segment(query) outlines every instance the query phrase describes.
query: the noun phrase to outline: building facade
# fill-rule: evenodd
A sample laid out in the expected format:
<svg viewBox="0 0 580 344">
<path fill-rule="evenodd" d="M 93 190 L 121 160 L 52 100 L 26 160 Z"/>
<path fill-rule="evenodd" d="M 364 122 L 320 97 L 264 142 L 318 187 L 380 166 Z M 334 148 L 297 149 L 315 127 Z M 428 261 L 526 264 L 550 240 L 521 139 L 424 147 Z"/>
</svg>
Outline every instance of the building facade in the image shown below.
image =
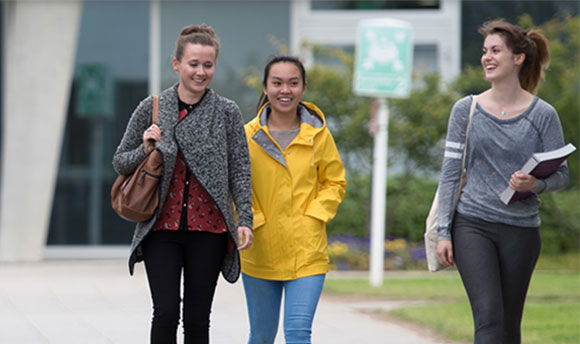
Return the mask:
<svg viewBox="0 0 580 344">
<path fill-rule="evenodd" d="M 132 236 L 133 225 L 118 218 L 110 207 L 109 190 L 116 176 L 111 166 L 111 159 L 133 109 L 146 96 L 171 86 L 177 79 L 170 65 L 176 37 L 183 26 L 204 23 L 213 26 L 220 38 L 222 46 L 212 87 L 221 94 L 238 102 L 247 121 L 254 116 L 253 109 L 259 94 L 244 84 L 244 73 L 253 68 L 261 71 L 267 58 L 278 51 L 270 42 L 272 37 L 288 45 L 290 52 L 302 56 L 307 63 L 315 62 L 302 42 L 341 47 L 348 51 L 354 50 L 357 22 L 362 19 L 387 17 L 409 21 L 414 29 L 414 66 L 419 70 L 440 72 L 444 80 L 451 80 L 460 70 L 460 20 L 461 4 L 460 0 L 418 1 L 220 0 L 216 1 L 56 1 L 14 1 L 1 3 L 2 69 L 0 143 L 1 152 L 0 193 L 0 261 L 31 261 L 58 256 L 91 256 L 124 254 Z"/>
</svg>

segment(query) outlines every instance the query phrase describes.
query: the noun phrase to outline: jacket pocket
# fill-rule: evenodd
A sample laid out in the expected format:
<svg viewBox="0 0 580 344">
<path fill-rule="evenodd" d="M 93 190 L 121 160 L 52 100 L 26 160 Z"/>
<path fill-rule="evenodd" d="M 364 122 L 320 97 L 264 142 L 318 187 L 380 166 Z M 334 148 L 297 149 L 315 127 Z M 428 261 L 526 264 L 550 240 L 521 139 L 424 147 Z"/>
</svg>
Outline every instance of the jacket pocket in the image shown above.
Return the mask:
<svg viewBox="0 0 580 344">
<path fill-rule="evenodd" d="M 242 264 L 247 263 L 256 266 L 264 267 L 269 266 L 272 259 L 270 252 L 270 241 L 269 232 L 267 229 L 267 223 L 265 222 L 260 226 L 255 228 L 253 234 L 254 235 L 253 240 L 252 246 L 248 249 L 241 251 Z"/>
<path fill-rule="evenodd" d="M 307 266 L 313 263 L 328 262 L 327 244 L 326 225 L 322 220 L 306 215 L 302 217 L 302 224 L 304 235 L 304 243 L 306 262 Z"/>
</svg>

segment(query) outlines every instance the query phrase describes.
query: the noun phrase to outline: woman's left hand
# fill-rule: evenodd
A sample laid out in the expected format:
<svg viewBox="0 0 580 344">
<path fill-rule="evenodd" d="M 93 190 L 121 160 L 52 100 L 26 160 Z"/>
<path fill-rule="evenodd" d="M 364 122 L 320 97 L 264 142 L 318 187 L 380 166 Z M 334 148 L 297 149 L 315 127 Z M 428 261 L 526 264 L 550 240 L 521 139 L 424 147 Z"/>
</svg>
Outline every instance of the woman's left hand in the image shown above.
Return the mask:
<svg viewBox="0 0 580 344">
<path fill-rule="evenodd" d="M 527 191 L 534 190 L 537 185 L 536 178 L 532 175 L 524 173 L 520 171 L 516 171 L 511 177 L 509 183 L 509 187 L 514 190 L 522 192 L 523 191 Z"/>
<path fill-rule="evenodd" d="M 453 266 L 454 262 L 453 251 L 451 240 L 438 240 L 437 245 L 437 257 L 440 263 L 443 265 L 448 267 Z"/>
<path fill-rule="evenodd" d="M 238 250 L 243 250 L 251 247 L 253 239 L 253 233 L 251 229 L 249 227 L 245 226 L 242 226 L 238 227 L 238 239 L 239 245 Z"/>
</svg>

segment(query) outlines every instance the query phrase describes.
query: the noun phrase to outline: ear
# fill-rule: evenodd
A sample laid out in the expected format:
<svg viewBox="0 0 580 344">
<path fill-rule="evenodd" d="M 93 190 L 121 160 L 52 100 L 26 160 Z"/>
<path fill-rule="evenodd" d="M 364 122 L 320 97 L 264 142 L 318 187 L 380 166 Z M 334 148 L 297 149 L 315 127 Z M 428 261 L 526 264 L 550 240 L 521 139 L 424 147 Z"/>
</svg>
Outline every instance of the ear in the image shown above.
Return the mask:
<svg viewBox="0 0 580 344">
<path fill-rule="evenodd" d="M 178 68 L 179 61 L 174 57 L 172 60 L 172 66 L 175 71 L 177 71 L 177 66 Z"/>
<path fill-rule="evenodd" d="M 525 53 L 519 53 L 521 54 L 514 55 L 514 63 L 517 65 L 523 65 L 524 62 L 526 57 Z"/>
<path fill-rule="evenodd" d="M 302 96 L 304 96 L 306 90 L 307 84 L 304 84 L 303 91 L 302 92 Z"/>
</svg>

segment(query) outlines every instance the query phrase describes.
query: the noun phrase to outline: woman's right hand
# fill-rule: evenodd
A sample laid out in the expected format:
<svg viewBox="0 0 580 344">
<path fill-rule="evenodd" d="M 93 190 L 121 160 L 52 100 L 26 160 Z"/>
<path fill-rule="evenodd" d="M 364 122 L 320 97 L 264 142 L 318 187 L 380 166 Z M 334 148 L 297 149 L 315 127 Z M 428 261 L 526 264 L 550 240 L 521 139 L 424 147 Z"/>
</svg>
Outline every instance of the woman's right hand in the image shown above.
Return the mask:
<svg viewBox="0 0 580 344">
<path fill-rule="evenodd" d="M 155 142 L 161 140 L 161 131 L 159 127 L 155 124 L 152 124 L 149 128 L 145 130 L 142 137 L 143 141 L 143 145 L 145 153 L 149 153 L 153 150 L 155 146 Z"/>
<path fill-rule="evenodd" d="M 451 240 L 438 240 L 437 247 L 437 256 L 440 263 L 445 266 L 449 267 L 453 266 L 454 262 L 452 246 Z"/>
</svg>

